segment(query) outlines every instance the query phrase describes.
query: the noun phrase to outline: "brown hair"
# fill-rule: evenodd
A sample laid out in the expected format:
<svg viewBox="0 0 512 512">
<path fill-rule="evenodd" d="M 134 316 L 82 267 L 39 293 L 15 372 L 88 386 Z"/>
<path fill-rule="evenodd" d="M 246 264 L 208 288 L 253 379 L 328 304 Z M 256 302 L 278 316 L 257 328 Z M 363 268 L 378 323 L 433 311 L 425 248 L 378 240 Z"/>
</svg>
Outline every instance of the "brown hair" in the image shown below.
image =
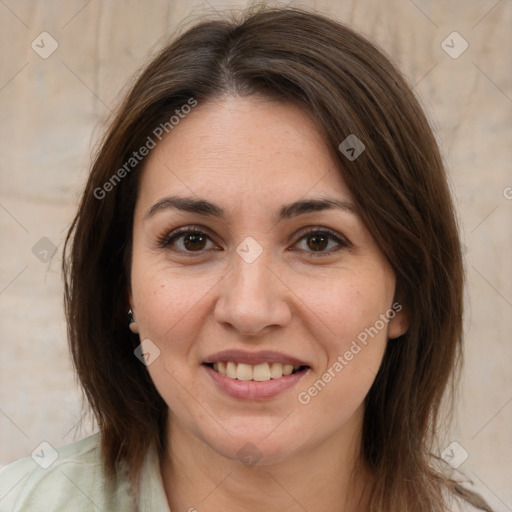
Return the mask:
<svg viewBox="0 0 512 512">
<path fill-rule="evenodd" d="M 433 445 L 439 426 L 442 399 L 446 389 L 453 391 L 455 370 L 461 358 L 463 266 L 455 216 L 442 160 L 428 121 L 407 82 L 380 49 L 348 27 L 317 14 L 300 9 L 260 8 L 247 11 L 240 19 L 206 20 L 192 27 L 159 53 L 139 76 L 112 121 L 97 154 L 77 214 L 67 236 L 64 250 L 65 302 L 71 353 L 82 387 L 102 433 L 102 449 L 106 470 L 113 476 L 120 461 L 127 461 L 137 474 L 150 443 L 155 442 L 163 453 L 167 406 L 154 387 L 146 369 L 133 354 L 140 340 L 128 330 L 127 317 L 133 215 L 142 163 L 123 173 L 122 179 L 112 182 L 113 176 L 147 140 L 156 128 L 192 98 L 200 103 L 225 94 L 245 96 L 256 94 L 293 102 L 312 114 L 323 130 L 326 141 L 339 155 L 340 171 L 358 206 L 365 224 L 396 272 L 398 298 L 408 312 L 409 330 L 403 337 L 388 343 L 384 359 L 366 401 L 361 457 L 376 475 L 371 497 L 371 511 L 386 512 L 408 510 L 435 512 L 444 510 L 443 494 L 448 488 L 476 504 L 478 497 L 462 489 L 432 464 Z M 337 148 L 349 134 L 354 134 L 365 144 L 365 152 L 350 162 Z"/>
</svg>

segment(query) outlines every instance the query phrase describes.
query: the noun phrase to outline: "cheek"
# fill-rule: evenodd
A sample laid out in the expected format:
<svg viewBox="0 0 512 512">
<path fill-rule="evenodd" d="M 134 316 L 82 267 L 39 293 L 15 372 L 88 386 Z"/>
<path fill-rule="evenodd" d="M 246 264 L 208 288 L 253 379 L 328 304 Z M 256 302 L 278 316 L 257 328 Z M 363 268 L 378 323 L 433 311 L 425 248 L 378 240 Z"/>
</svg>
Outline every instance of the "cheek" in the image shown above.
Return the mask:
<svg viewBox="0 0 512 512">
<path fill-rule="evenodd" d="M 389 319 L 383 320 L 393 301 L 394 283 L 387 273 L 375 268 L 375 271 L 362 273 L 348 272 L 337 281 L 331 281 L 330 286 L 312 294 L 309 286 L 308 304 L 314 314 L 310 314 L 311 322 L 316 325 L 315 331 L 326 356 L 313 381 L 308 388 L 302 387 L 299 402 L 313 408 L 317 414 L 329 416 L 335 424 L 343 424 L 362 403 L 372 385 L 381 364 L 388 340 L 387 334 Z"/>
<path fill-rule="evenodd" d="M 132 273 L 132 291 L 135 299 L 137 311 L 137 319 L 140 325 L 142 335 L 163 344 L 170 338 L 177 340 L 185 338 L 188 331 L 199 324 L 197 320 L 208 297 L 208 292 L 214 287 L 217 280 L 209 278 L 207 273 L 195 276 L 189 271 L 185 280 L 183 271 L 179 273 L 175 269 L 167 268 L 160 263 L 152 267 L 142 268 L 139 273 L 134 265 Z"/>
<path fill-rule="evenodd" d="M 177 270 L 164 262 L 157 262 L 153 265 L 141 266 L 139 274 L 133 267 L 133 283 L 132 287 L 137 306 L 137 319 L 139 326 L 141 340 L 150 339 L 159 349 L 159 357 L 147 368 L 155 386 L 171 410 L 190 416 L 190 390 L 194 388 L 200 345 L 197 341 L 205 337 L 202 333 L 211 313 L 211 294 L 214 293 L 221 277 L 215 271 L 208 272 L 204 270 L 195 272 L 192 268 Z"/>
<path fill-rule="evenodd" d="M 394 288 L 393 280 L 385 273 L 377 270 L 361 276 L 352 273 L 351 279 L 330 287 L 329 291 L 317 296 L 317 300 L 322 302 L 317 311 L 322 324 L 329 327 L 329 334 L 325 339 L 324 347 L 327 353 L 328 361 L 325 368 L 320 371 L 320 375 L 311 388 L 304 390 L 303 402 L 311 399 L 321 414 L 328 414 L 342 423 L 360 406 L 373 383 L 381 363 L 388 340 L 387 332 L 390 318 L 386 315 L 392 304 Z"/>
<path fill-rule="evenodd" d="M 308 284 L 297 295 L 308 298 L 303 301 L 310 310 L 311 323 L 316 323 L 316 332 L 321 333 L 332 357 L 334 353 L 342 353 L 350 347 L 352 341 L 358 339 L 363 342 L 369 331 L 373 334 L 370 339 L 387 340 L 387 322 L 380 321 L 381 316 L 390 308 L 393 297 L 393 284 L 385 273 L 377 269 L 375 272 L 360 273 L 348 271 L 344 274 L 340 274 L 339 279 L 330 281 L 328 285 L 318 288 Z M 378 336 L 373 329 L 377 323 Z"/>
<path fill-rule="evenodd" d="M 182 414 L 189 414 L 190 400 L 189 390 L 194 388 L 191 376 L 197 363 L 196 346 L 193 341 L 199 338 L 201 326 L 207 315 L 208 293 L 218 280 L 208 278 L 205 274 L 195 277 L 187 273 L 186 278 L 183 272 L 179 273 L 174 269 L 166 267 L 164 262 L 149 266 L 139 273 L 133 268 L 132 289 L 137 305 L 137 320 L 139 324 L 141 339 L 149 339 L 154 342 L 160 351 L 159 357 L 148 367 L 149 374 L 158 391 L 172 410 L 182 411 Z"/>
<path fill-rule="evenodd" d="M 379 329 L 374 326 L 388 306 L 381 296 L 377 301 L 360 292 L 344 289 L 343 291 L 331 292 L 328 299 L 323 297 L 325 309 L 317 309 L 318 317 L 315 324 L 325 326 L 322 330 L 325 334 L 321 342 L 322 348 L 326 353 L 325 363 L 318 369 L 313 379 L 299 389 L 298 402 L 312 417 L 322 418 L 327 430 L 334 429 L 349 422 L 356 412 L 362 405 L 374 381 L 382 361 L 387 343 L 387 327 Z"/>
</svg>

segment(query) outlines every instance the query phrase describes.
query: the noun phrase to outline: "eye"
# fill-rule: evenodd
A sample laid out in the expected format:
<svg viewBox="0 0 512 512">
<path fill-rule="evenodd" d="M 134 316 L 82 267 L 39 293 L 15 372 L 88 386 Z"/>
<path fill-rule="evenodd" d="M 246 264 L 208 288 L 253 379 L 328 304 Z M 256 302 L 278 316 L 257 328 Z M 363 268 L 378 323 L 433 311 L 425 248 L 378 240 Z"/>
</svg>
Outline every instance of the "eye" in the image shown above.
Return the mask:
<svg viewBox="0 0 512 512">
<path fill-rule="evenodd" d="M 183 227 L 160 237 L 157 242 L 160 248 L 170 248 L 174 245 L 178 247 L 172 249 L 177 251 L 189 254 L 196 253 L 200 254 L 207 250 L 207 245 L 209 241 L 214 245 L 208 234 L 195 227 Z M 303 247 L 298 249 L 302 251 L 310 252 L 313 257 L 327 256 L 343 248 L 350 247 L 350 243 L 340 235 L 333 231 L 326 228 L 310 230 L 301 236 L 295 245 L 299 245 L 303 242 Z"/>
<path fill-rule="evenodd" d="M 350 246 L 349 242 L 335 232 L 325 228 L 317 229 L 311 230 L 300 237 L 297 243 L 304 242 L 303 246 L 307 248 L 298 249 L 307 251 L 305 252 L 310 252 L 313 257 L 327 256 L 343 248 L 346 248 Z M 334 251 L 332 244 L 334 241 Z"/>
<path fill-rule="evenodd" d="M 195 252 L 200 253 L 204 250 L 208 241 L 211 241 L 210 237 L 205 233 L 195 227 L 184 227 L 176 230 L 159 238 L 158 242 L 158 246 L 162 248 L 167 248 L 178 242 L 178 252 L 182 252 L 191 253 Z"/>
</svg>

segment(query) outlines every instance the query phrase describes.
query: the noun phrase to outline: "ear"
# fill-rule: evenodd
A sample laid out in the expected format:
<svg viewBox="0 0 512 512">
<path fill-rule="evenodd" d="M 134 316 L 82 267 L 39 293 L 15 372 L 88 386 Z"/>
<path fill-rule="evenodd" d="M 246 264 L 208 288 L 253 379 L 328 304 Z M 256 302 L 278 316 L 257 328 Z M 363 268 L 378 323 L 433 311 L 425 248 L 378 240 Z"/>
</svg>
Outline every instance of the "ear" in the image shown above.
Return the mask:
<svg viewBox="0 0 512 512">
<path fill-rule="evenodd" d="M 408 315 L 402 305 L 398 302 L 394 302 L 392 307 L 392 311 L 396 314 L 390 319 L 388 329 L 388 339 L 395 339 L 405 334 L 409 327 L 409 320 Z"/>
<path fill-rule="evenodd" d="M 129 303 L 130 309 L 132 313 L 133 321 L 130 321 L 129 326 L 131 332 L 135 334 L 139 334 L 139 328 L 136 319 L 133 300 L 130 291 L 129 296 Z"/>
<path fill-rule="evenodd" d="M 129 327 L 132 333 L 137 334 L 139 334 L 139 328 L 136 321 L 135 320 L 129 324 Z"/>
</svg>

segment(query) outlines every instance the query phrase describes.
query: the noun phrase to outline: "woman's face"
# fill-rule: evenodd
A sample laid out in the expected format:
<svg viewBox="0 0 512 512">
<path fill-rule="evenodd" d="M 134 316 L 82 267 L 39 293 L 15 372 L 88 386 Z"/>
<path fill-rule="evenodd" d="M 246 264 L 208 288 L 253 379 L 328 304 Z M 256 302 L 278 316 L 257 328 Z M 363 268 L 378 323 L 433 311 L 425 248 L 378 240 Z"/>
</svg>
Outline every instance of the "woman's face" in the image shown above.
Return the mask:
<svg viewBox="0 0 512 512">
<path fill-rule="evenodd" d="M 148 356 L 148 369 L 154 384 L 170 409 L 170 426 L 228 458 L 257 457 L 261 463 L 274 463 L 334 441 L 347 443 L 360 433 L 364 399 L 378 371 L 388 339 L 400 335 L 403 313 L 394 301 L 395 275 L 359 217 L 352 196 L 341 178 L 336 157 L 330 153 L 313 121 L 297 107 L 254 97 L 228 98 L 197 105 L 148 156 L 141 179 L 134 218 L 130 300 L 141 341 Z"/>
</svg>

